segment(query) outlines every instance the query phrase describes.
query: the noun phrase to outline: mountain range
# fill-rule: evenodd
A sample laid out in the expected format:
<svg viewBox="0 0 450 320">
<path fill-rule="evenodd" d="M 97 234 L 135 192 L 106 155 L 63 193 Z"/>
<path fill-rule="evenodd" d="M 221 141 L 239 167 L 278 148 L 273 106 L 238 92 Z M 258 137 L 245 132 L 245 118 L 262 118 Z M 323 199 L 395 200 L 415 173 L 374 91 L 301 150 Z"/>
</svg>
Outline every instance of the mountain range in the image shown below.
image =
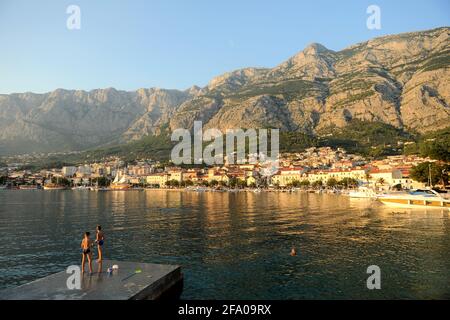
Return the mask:
<svg viewBox="0 0 450 320">
<path fill-rule="evenodd" d="M 184 91 L 153 88 L 127 92 L 111 88 L 88 91 L 59 89 L 45 94 L 25 93 L 0 95 L 0 155 L 24 153 L 80 150 L 135 141 L 149 135 L 155 135 L 178 128 L 192 128 L 195 120 L 203 121 L 206 128 L 217 128 L 223 130 L 231 128 L 279 128 L 284 131 L 307 133 L 311 135 L 322 135 L 336 128 L 343 128 L 353 120 L 359 120 L 384 123 L 408 132 L 424 133 L 447 127 L 450 122 L 450 27 L 382 37 L 354 45 L 341 51 L 332 51 L 317 43 L 312 44 L 299 53 L 274 68 L 247 68 L 224 74 L 213 79 L 203 88 L 194 86 Z"/>
</svg>

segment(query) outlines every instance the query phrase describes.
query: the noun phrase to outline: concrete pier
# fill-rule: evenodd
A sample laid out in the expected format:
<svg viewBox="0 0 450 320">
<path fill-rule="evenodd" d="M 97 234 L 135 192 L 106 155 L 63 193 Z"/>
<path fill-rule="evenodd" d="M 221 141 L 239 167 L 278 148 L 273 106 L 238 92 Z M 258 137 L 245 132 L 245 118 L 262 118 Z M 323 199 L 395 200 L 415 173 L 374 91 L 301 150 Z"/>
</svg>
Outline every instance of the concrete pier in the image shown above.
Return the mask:
<svg viewBox="0 0 450 320">
<path fill-rule="evenodd" d="M 180 266 L 127 262 L 105 260 L 102 265 L 102 269 L 100 273 L 98 263 L 93 263 L 94 274 L 88 274 L 88 265 L 86 264 L 86 273 L 81 276 L 81 289 L 70 289 L 67 284 L 69 277 L 74 275 L 63 271 L 21 286 L 0 291 L 0 300 L 152 300 L 168 298 L 178 298 L 182 292 L 183 282 L 183 277 Z M 114 265 L 118 265 L 120 269 L 113 271 L 110 275 L 106 272 L 108 268 Z"/>
</svg>

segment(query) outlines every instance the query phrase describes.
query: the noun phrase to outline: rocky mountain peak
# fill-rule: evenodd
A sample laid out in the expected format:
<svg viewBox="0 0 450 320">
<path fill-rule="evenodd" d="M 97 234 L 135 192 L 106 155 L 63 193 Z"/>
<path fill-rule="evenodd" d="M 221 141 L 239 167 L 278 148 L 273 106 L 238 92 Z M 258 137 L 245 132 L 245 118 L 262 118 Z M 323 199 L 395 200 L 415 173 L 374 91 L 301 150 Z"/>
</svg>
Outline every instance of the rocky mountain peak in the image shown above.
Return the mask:
<svg viewBox="0 0 450 320">
<path fill-rule="evenodd" d="M 404 129 L 425 132 L 445 128 L 450 122 L 450 27 L 382 37 L 358 44 L 336 52 L 316 43 L 309 45 L 302 51 L 272 69 L 258 68 L 247 68 L 229 72 L 214 78 L 204 89 L 194 86 L 184 91 L 155 88 L 145 88 L 130 92 L 122 91 L 111 88 L 88 91 L 59 89 L 45 94 L 22 94 L 0 95 L 0 154 L 13 153 L 77 150 L 108 144 L 129 142 L 150 134 L 157 134 L 168 128 L 191 128 L 194 121 L 202 121 L 206 127 L 228 128 L 275 127 L 283 130 L 319 133 L 328 128 L 346 126 L 351 119 L 380 122 Z"/>
<path fill-rule="evenodd" d="M 322 45 L 317 43 L 311 44 L 302 51 L 292 57 L 285 62 L 271 70 L 271 71 L 268 75 L 269 78 L 281 79 L 292 78 L 290 79 L 299 78 L 307 80 L 312 80 L 316 78 L 331 78 L 335 76 L 335 73 L 333 65 L 335 61 L 335 53 Z"/>
<path fill-rule="evenodd" d="M 330 52 L 331 50 L 328 49 L 324 46 L 318 43 L 310 43 L 303 51 L 303 53 L 306 55 L 318 55 L 322 53 Z"/>
<path fill-rule="evenodd" d="M 195 96 L 199 94 L 202 90 L 203 89 L 198 86 L 195 85 L 185 90 L 186 93 L 192 96 Z"/>
<path fill-rule="evenodd" d="M 214 78 L 210 81 L 207 87 L 209 91 L 210 90 L 220 89 L 225 90 L 236 90 L 248 83 L 253 79 L 257 78 L 261 76 L 266 73 L 267 69 L 259 68 L 246 68 L 230 72 L 224 74 Z"/>
</svg>

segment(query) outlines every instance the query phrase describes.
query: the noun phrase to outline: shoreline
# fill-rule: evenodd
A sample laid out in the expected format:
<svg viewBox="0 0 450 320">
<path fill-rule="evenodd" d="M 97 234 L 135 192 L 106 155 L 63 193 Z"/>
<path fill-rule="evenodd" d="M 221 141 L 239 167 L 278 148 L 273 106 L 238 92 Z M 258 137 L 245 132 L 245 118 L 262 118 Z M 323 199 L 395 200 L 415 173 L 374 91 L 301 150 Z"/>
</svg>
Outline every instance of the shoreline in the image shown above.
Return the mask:
<svg viewBox="0 0 450 320">
<path fill-rule="evenodd" d="M 62 189 L 48 189 L 46 190 L 42 188 L 29 189 L 11 188 L 0 189 L 0 191 L 27 191 L 25 192 L 34 191 L 66 191 L 83 192 L 87 191 L 92 192 L 119 192 L 164 191 L 192 192 L 199 192 L 236 193 L 241 192 L 264 193 L 298 193 L 296 192 L 305 193 L 315 193 L 320 194 L 324 193 L 329 194 L 345 194 L 348 192 L 357 189 L 341 189 L 337 190 L 329 189 L 302 189 L 298 188 L 290 189 L 253 189 L 249 188 L 241 189 L 217 189 L 200 187 L 198 188 L 147 188 L 144 187 L 140 188 L 133 188 L 125 190 L 115 190 L 107 188 L 108 189 L 93 190 L 88 188 L 86 189 L 74 189 L 70 188 Z"/>
</svg>

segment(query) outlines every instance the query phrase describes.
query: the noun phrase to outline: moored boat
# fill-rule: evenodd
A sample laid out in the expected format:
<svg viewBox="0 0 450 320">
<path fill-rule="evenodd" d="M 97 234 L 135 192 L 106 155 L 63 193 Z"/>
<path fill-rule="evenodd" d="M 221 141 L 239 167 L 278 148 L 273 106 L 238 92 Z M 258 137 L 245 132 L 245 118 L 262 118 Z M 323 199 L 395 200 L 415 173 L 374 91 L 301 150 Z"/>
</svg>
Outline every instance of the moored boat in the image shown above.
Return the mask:
<svg viewBox="0 0 450 320">
<path fill-rule="evenodd" d="M 345 194 L 351 198 L 371 198 L 375 199 L 377 196 L 377 195 L 374 190 L 366 187 L 361 187 L 356 190 L 352 190 Z"/>
<path fill-rule="evenodd" d="M 115 178 L 110 187 L 111 190 L 116 191 L 126 191 L 131 189 L 132 188 L 131 184 L 128 183 L 126 177 L 124 176 L 120 178 L 118 174 L 117 174 Z"/>
<path fill-rule="evenodd" d="M 131 186 L 127 184 L 114 184 L 116 185 L 111 185 L 111 190 L 114 191 L 126 191 L 131 190 Z"/>
<path fill-rule="evenodd" d="M 440 208 L 438 209 L 446 208 L 450 210 L 450 200 L 437 192 L 433 190 L 413 190 L 408 192 L 399 192 L 381 195 L 377 197 L 379 201 L 388 206 L 396 207 L 409 208 Z"/>
<path fill-rule="evenodd" d="M 73 189 L 71 190 L 80 191 L 88 191 L 89 189 L 89 187 L 85 186 L 76 186 L 71 188 Z"/>
<path fill-rule="evenodd" d="M 19 188 L 21 190 L 37 190 L 38 188 L 38 186 L 36 185 L 20 185 Z"/>
<path fill-rule="evenodd" d="M 46 190 L 65 190 L 66 188 L 66 187 L 62 185 L 52 184 L 47 184 L 43 186 L 43 189 Z"/>
<path fill-rule="evenodd" d="M 107 191 L 112 190 L 106 187 L 101 187 L 95 186 L 97 187 L 91 187 L 90 190 L 93 191 L 99 192 L 102 191 Z"/>
</svg>

